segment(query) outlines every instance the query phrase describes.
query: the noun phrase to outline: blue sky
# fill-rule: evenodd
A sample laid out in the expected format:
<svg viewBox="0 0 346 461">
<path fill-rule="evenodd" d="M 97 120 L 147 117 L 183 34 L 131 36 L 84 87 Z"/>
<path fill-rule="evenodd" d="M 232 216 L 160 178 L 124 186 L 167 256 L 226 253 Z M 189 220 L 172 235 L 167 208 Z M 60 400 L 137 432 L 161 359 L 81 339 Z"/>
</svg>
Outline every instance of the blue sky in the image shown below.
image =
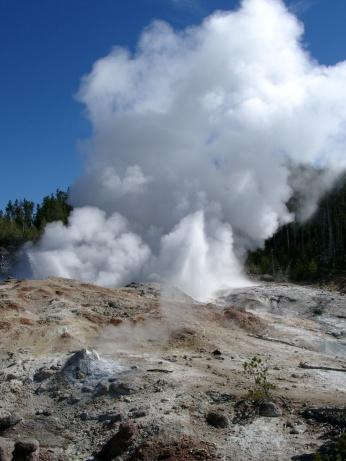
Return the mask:
<svg viewBox="0 0 346 461">
<path fill-rule="evenodd" d="M 110 0 L 0 0 L 0 150 L 1 162 L 0 209 L 10 199 L 25 197 L 37 201 L 57 188 L 66 188 L 80 173 L 82 166 L 82 156 L 78 143 L 89 135 L 89 125 L 83 114 L 83 108 L 74 98 L 81 76 L 89 71 L 94 61 L 108 53 L 114 44 L 133 48 L 142 29 L 155 18 L 164 19 L 177 28 L 200 22 L 202 18 L 216 9 L 231 9 L 240 4 L 238 0 Z M 287 4 L 296 11 L 306 26 L 305 41 L 313 56 L 325 65 L 346 59 L 346 0 L 287 0 Z"/>
</svg>

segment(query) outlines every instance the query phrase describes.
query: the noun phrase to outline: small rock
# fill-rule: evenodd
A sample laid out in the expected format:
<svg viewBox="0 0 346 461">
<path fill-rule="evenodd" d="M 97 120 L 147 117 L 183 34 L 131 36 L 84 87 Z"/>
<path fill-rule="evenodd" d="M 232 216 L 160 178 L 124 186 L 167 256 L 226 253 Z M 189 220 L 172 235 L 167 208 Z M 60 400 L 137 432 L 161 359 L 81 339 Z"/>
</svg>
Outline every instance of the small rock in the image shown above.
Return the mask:
<svg viewBox="0 0 346 461">
<path fill-rule="evenodd" d="M 218 349 L 217 349 L 213 351 L 212 354 L 214 356 L 221 356 L 222 354 L 220 350 Z"/>
<path fill-rule="evenodd" d="M 136 410 L 132 412 L 131 413 L 131 417 L 136 419 L 139 418 L 145 417 L 147 414 L 145 410 Z"/>
<path fill-rule="evenodd" d="M 70 395 L 67 400 L 67 403 L 71 405 L 73 405 L 79 402 L 80 402 L 81 399 L 78 397 L 71 395 Z"/>
<path fill-rule="evenodd" d="M 103 422 L 108 421 L 112 423 L 114 422 L 118 422 L 122 420 L 122 415 L 119 413 L 106 413 L 98 416 L 97 418 L 99 422 Z"/>
<path fill-rule="evenodd" d="M 3 431 L 9 429 L 9 428 L 14 426 L 19 423 L 22 419 L 22 418 L 16 415 L 0 415 L 0 431 Z"/>
<path fill-rule="evenodd" d="M 57 363 L 58 364 L 54 364 L 50 366 L 50 369 L 56 371 L 60 370 L 62 365 Z"/>
<path fill-rule="evenodd" d="M 23 382 L 17 379 L 15 380 L 11 380 L 9 384 L 9 390 L 13 393 L 17 393 L 21 391 L 22 390 Z"/>
<path fill-rule="evenodd" d="M 52 377 L 55 373 L 55 371 L 53 369 L 44 367 L 42 367 L 34 374 L 33 378 L 35 382 L 41 382 Z"/>
<path fill-rule="evenodd" d="M 111 461 L 125 452 L 131 444 L 136 430 L 135 426 L 129 423 L 121 423 L 119 429 L 119 430 L 102 448 L 96 455 L 96 458 L 101 461 Z"/>
<path fill-rule="evenodd" d="M 48 384 L 50 383 L 46 382 L 42 382 L 35 390 L 35 394 L 37 395 L 53 390 L 53 387 Z"/>
<path fill-rule="evenodd" d="M 130 385 L 125 383 L 118 383 L 114 382 L 110 384 L 109 388 L 109 392 L 113 397 L 128 395 L 134 392 L 134 388 Z"/>
<path fill-rule="evenodd" d="M 94 395 L 97 396 L 102 396 L 108 394 L 108 393 L 110 389 L 109 384 L 105 382 L 99 382 L 96 386 L 94 390 Z"/>
<path fill-rule="evenodd" d="M 118 306 L 115 302 L 111 301 L 109 301 L 108 304 L 109 307 L 114 309 L 118 308 Z"/>
<path fill-rule="evenodd" d="M 282 413 L 280 409 L 272 402 L 265 402 L 260 404 L 258 408 L 259 414 L 259 416 L 268 417 L 278 417 L 282 415 Z"/>
<path fill-rule="evenodd" d="M 298 428 L 294 427 L 290 430 L 290 434 L 295 435 L 301 434 L 300 433 L 297 429 Z"/>
<path fill-rule="evenodd" d="M 35 414 L 35 415 L 39 416 L 43 415 L 44 416 L 51 416 L 52 414 L 52 412 L 48 410 L 37 410 Z"/>
<path fill-rule="evenodd" d="M 235 400 L 235 396 L 231 394 L 223 393 L 221 393 L 217 391 L 211 390 L 210 390 L 206 392 L 207 396 L 210 397 L 213 402 L 218 404 L 228 402 L 234 400 Z"/>
<path fill-rule="evenodd" d="M 13 454 L 13 461 L 39 461 L 39 442 L 34 439 L 25 439 L 15 442 L 15 448 Z"/>
<path fill-rule="evenodd" d="M 215 412 L 209 412 L 206 417 L 206 420 L 208 424 L 216 428 L 226 428 L 228 425 L 228 421 L 226 417 L 223 414 Z"/>
<path fill-rule="evenodd" d="M 91 393 L 93 392 L 93 388 L 89 386 L 84 386 L 81 388 L 81 392 L 84 393 Z"/>
</svg>

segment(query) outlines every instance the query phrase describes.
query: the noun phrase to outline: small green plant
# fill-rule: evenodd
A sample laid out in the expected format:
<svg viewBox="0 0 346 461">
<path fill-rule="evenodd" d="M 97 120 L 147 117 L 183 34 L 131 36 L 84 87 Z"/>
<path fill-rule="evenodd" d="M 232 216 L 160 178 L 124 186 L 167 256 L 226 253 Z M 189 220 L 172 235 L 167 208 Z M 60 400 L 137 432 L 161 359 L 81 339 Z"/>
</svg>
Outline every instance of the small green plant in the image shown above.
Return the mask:
<svg viewBox="0 0 346 461">
<path fill-rule="evenodd" d="M 275 389 L 275 385 L 268 381 L 268 367 L 266 361 L 262 357 L 255 355 L 252 359 L 248 361 L 243 364 L 244 373 L 249 379 L 253 381 L 253 387 L 249 391 L 247 397 L 251 400 L 258 404 L 271 400 L 272 398 L 271 392 Z"/>
</svg>

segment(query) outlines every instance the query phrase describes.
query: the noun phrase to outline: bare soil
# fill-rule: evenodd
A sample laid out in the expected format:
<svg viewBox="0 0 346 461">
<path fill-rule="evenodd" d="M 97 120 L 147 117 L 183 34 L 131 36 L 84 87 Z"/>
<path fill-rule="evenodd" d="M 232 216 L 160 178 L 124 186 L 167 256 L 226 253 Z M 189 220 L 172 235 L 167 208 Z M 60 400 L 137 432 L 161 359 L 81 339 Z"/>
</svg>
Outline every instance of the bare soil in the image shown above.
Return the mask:
<svg viewBox="0 0 346 461">
<path fill-rule="evenodd" d="M 44 281 L 10 280 L 0 284 L 0 437 L 8 442 L 33 438 L 40 443 L 40 459 L 57 461 L 99 459 L 95 457 L 112 437 L 118 437 L 120 425 L 130 423 L 133 431 L 122 452 L 109 459 L 126 460 L 230 460 L 234 461 L 289 460 L 296 456 L 316 451 L 331 431 L 336 430 L 333 424 L 304 416 L 308 408 L 344 408 L 346 400 L 346 296 L 339 292 L 286 284 L 264 283 L 243 290 L 223 291 L 208 303 L 198 303 L 177 289 L 151 284 L 135 284 L 119 289 L 108 289 L 71 280 L 53 278 Z M 271 399 L 281 413 L 279 417 L 262 417 L 247 396 L 254 383 L 243 373 L 243 363 L 258 354 L 268 363 L 268 379 L 276 386 Z M 224 427 L 212 427 L 206 419 L 211 411 L 223 416 L 226 423 Z M 10 415 L 18 417 L 20 422 L 1 430 L 1 419 Z M 303 364 L 313 365 L 315 369 L 302 368 Z M 322 370 L 323 366 L 340 371 Z"/>
</svg>

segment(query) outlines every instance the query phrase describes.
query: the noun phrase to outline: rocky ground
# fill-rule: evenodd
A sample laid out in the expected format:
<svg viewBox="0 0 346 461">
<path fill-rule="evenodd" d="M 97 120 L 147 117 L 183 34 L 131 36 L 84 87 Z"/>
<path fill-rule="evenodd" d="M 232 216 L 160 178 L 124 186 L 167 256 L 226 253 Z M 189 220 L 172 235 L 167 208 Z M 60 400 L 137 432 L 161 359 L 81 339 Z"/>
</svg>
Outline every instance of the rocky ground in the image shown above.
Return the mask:
<svg viewBox="0 0 346 461">
<path fill-rule="evenodd" d="M 346 426 L 346 295 L 339 292 L 293 285 L 261 282 L 249 288 L 222 292 L 207 304 L 198 303 L 178 290 L 153 284 L 135 284 L 119 289 L 107 289 L 71 280 L 54 278 L 43 281 L 9 280 L 0 284 L 0 460 L 56 461 L 73 460 L 181 460 L 229 460 L 236 461 L 307 460 L 328 441 L 338 437 Z M 268 364 L 267 380 L 275 386 L 270 396 L 255 402 L 248 394 L 254 387 L 252 376 L 244 372 L 243 365 L 257 355 Z"/>
</svg>

